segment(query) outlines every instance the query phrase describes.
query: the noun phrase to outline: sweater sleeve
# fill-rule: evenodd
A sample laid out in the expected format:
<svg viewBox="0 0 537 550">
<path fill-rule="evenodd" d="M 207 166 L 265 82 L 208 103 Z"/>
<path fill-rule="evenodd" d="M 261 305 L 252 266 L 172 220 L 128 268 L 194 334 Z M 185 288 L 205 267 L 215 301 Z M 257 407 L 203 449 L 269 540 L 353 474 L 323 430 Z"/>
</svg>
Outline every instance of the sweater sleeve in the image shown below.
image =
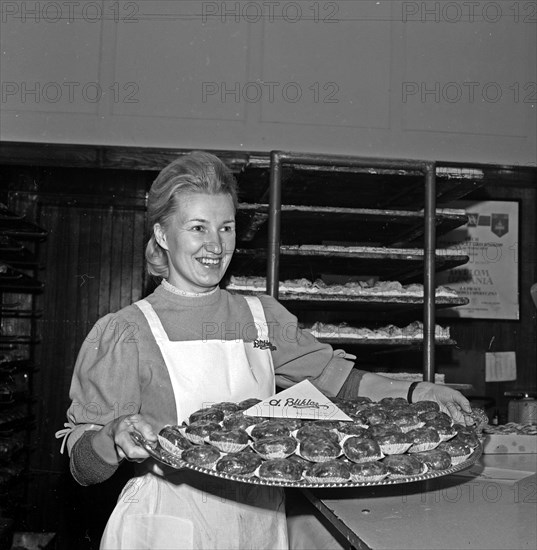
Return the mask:
<svg viewBox="0 0 537 550">
<path fill-rule="evenodd" d="M 117 314 L 109 314 L 98 321 L 81 346 L 74 369 L 70 390 L 71 404 L 67 412 L 70 428 L 66 441 L 70 459 L 70 468 L 73 475 L 80 484 L 88 485 L 103 481 L 112 475 L 117 467 L 105 467 L 102 460 L 93 449 L 91 445 L 91 431 L 98 430 L 118 417 L 139 412 L 141 407 L 141 398 L 139 374 L 139 353 L 135 327 L 123 317 Z"/>
<path fill-rule="evenodd" d="M 268 326 L 269 338 L 275 348 L 272 352 L 276 378 L 276 383 L 279 387 L 286 388 L 306 379 L 328 396 L 336 396 L 341 390 L 353 369 L 355 357 L 347 354 L 342 350 L 335 350 L 328 344 L 319 342 L 309 331 L 299 329 L 297 318 L 293 315 L 275 299 L 269 296 L 263 295 L 259 297 L 262 302 Z"/>
<path fill-rule="evenodd" d="M 84 433 L 76 442 L 72 448 L 70 459 L 70 470 L 73 477 L 80 485 L 86 486 L 105 481 L 114 474 L 119 465 L 112 465 L 103 460 L 94 450 L 92 444 L 92 439 L 96 432 L 92 430 Z"/>
</svg>

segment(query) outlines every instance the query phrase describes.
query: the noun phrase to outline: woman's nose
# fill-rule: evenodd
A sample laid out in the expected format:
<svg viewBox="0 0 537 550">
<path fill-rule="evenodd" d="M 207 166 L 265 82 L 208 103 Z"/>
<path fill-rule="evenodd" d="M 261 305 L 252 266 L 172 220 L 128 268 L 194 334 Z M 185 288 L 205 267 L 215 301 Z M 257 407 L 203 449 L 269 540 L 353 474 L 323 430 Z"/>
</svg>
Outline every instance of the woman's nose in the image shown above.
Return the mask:
<svg viewBox="0 0 537 550">
<path fill-rule="evenodd" d="M 219 233 L 211 235 L 210 239 L 204 243 L 204 246 L 207 251 L 214 254 L 221 254 L 222 250 L 222 242 Z"/>
</svg>

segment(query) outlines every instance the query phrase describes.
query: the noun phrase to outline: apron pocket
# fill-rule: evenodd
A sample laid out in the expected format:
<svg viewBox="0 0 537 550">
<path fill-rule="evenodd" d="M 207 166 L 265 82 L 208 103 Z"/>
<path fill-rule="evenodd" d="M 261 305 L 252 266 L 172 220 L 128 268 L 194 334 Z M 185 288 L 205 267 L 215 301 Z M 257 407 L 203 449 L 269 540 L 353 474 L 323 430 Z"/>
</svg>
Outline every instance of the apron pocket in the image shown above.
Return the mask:
<svg viewBox="0 0 537 550">
<path fill-rule="evenodd" d="M 146 550 L 150 549 L 169 550 L 192 550 L 194 546 L 193 541 L 193 525 L 191 521 L 173 516 L 149 514 L 138 514 L 134 515 L 129 515 L 124 518 L 124 524 L 121 547 L 130 550 Z"/>
</svg>

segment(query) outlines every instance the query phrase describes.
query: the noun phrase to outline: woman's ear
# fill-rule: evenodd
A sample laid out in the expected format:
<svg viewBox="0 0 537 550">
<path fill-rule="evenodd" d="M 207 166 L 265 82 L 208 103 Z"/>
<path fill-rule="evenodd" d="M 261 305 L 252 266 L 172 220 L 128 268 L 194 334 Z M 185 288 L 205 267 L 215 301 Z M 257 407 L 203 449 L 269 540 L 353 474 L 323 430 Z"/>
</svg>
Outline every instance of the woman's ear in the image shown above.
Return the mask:
<svg viewBox="0 0 537 550">
<path fill-rule="evenodd" d="M 161 225 L 157 223 L 156 223 L 153 228 L 153 232 L 156 240 L 159 245 L 165 250 L 168 250 L 168 247 L 165 233 Z"/>
</svg>

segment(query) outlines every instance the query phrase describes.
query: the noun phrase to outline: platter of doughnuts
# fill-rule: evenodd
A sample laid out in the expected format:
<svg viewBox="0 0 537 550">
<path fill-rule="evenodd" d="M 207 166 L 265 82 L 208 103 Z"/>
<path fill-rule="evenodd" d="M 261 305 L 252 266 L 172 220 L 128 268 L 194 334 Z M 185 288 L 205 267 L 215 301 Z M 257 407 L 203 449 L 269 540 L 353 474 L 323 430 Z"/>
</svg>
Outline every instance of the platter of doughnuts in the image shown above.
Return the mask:
<svg viewBox="0 0 537 550">
<path fill-rule="evenodd" d="M 454 424 L 449 416 L 440 410 L 436 401 L 423 401 L 410 404 L 403 398 L 385 398 L 377 402 L 361 397 L 354 400 L 332 399 L 338 408 L 352 421 L 315 420 L 295 418 L 270 418 L 243 414 L 261 400 L 248 399 L 239 403 L 217 403 L 192 413 L 186 423 L 162 427 L 154 445 L 135 432 L 132 438 L 159 462 L 177 469 L 185 468 L 215 477 L 250 484 L 287 487 L 319 488 L 381 485 L 414 482 L 452 474 L 472 466 L 482 454 L 481 434 L 472 426 Z"/>
</svg>

